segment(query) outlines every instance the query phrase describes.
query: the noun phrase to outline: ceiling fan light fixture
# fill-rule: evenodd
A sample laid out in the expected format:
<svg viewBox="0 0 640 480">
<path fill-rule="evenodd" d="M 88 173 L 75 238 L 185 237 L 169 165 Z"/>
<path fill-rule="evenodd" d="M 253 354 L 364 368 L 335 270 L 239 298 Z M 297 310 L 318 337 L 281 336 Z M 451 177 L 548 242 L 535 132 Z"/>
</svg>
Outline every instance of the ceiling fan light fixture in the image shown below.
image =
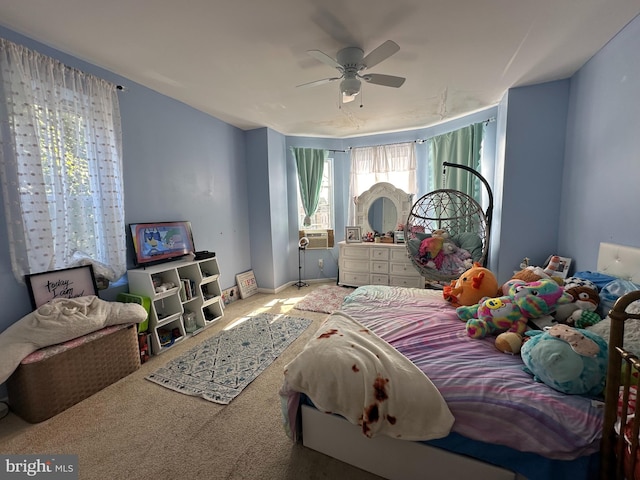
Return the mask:
<svg viewBox="0 0 640 480">
<path fill-rule="evenodd" d="M 341 82 L 340 86 L 343 97 L 354 97 L 360 92 L 361 82 L 358 78 L 346 78 Z"/>
<path fill-rule="evenodd" d="M 342 103 L 349 103 L 354 101 L 356 97 L 357 93 L 353 95 L 346 95 L 343 93 L 342 99 Z"/>
</svg>

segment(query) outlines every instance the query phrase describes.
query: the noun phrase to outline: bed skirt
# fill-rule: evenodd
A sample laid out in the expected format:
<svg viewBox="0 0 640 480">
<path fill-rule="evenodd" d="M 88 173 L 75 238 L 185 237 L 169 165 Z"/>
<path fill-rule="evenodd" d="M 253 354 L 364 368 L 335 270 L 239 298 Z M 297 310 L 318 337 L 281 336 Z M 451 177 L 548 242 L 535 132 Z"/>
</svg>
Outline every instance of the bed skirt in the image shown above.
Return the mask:
<svg viewBox="0 0 640 480">
<path fill-rule="evenodd" d="M 137 370 L 141 366 L 136 324 L 128 324 L 109 327 L 62 344 L 41 349 L 26 357 L 7 381 L 8 398 L 12 410 L 23 419 L 31 423 L 36 423 L 46 420 L 94 394 L 111 384 Z"/>
</svg>

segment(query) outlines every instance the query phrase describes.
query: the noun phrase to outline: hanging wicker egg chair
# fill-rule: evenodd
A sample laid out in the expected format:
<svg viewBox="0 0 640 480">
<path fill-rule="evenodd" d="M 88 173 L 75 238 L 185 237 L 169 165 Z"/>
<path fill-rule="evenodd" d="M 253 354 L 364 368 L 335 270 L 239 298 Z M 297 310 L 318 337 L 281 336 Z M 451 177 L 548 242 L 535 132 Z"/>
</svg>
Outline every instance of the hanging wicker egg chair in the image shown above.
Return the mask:
<svg viewBox="0 0 640 480">
<path fill-rule="evenodd" d="M 462 168 L 479 177 L 489 192 L 490 205 L 486 213 L 475 199 L 460 191 L 451 189 L 439 189 L 424 195 L 414 203 L 405 226 L 405 242 L 409 257 L 416 268 L 431 286 L 447 285 L 476 262 L 486 267 L 488 253 L 492 203 L 492 194 L 487 182 L 482 176 L 468 167 L 445 162 L 444 165 Z"/>
</svg>

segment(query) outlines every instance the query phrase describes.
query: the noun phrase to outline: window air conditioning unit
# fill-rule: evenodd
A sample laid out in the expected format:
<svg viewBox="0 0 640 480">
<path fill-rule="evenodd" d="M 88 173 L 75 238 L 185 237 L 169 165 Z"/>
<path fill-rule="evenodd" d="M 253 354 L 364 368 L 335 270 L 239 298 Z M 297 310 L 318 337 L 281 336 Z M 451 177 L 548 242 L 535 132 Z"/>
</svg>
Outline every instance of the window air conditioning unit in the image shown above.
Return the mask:
<svg viewBox="0 0 640 480">
<path fill-rule="evenodd" d="M 309 239 L 309 243 L 306 248 L 309 249 L 326 249 L 334 247 L 334 237 L 332 228 L 325 230 L 299 230 L 299 239 L 305 236 Z"/>
</svg>

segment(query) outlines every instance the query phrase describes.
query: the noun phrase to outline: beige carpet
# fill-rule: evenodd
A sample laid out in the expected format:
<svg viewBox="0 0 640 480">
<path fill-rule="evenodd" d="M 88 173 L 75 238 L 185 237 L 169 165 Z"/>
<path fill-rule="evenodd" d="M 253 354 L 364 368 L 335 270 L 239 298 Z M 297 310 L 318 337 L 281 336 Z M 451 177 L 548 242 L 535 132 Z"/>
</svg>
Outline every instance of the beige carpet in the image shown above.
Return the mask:
<svg viewBox="0 0 640 480">
<path fill-rule="evenodd" d="M 199 335 L 181 343 L 144 364 L 141 369 L 55 417 L 39 424 L 31 425 L 12 414 L 0 421 L 0 451 L 4 454 L 79 454 L 81 480 L 127 479 L 146 480 L 181 479 L 197 480 L 274 479 L 301 480 L 305 479 L 372 480 L 378 477 L 291 442 L 285 434 L 281 421 L 279 389 L 281 384 L 283 367 L 296 355 L 327 315 L 315 312 L 293 313 L 313 320 L 313 324 L 237 397 L 228 405 L 218 405 L 199 398 L 181 395 L 145 380 L 145 376 L 199 342 L 213 335 L 235 318 L 251 313 L 263 312 L 289 314 L 294 304 L 322 283 L 301 288 L 290 287 L 275 295 L 260 294 L 228 304 L 222 320 Z"/>
</svg>

